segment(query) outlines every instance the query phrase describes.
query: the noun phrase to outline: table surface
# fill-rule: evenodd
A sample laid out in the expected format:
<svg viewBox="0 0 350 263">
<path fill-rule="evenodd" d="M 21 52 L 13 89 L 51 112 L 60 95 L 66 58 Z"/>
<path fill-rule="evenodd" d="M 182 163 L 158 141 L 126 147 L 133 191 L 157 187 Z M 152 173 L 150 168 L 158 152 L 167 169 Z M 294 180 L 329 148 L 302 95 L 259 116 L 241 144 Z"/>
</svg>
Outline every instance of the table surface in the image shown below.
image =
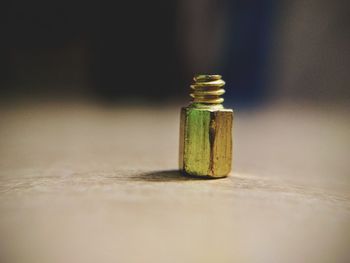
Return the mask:
<svg viewBox="0 0 350 263">
<path fill-rule="evenodd" d="M 175 106 L 112 106 L 103 106 L 90 103 L 61 103 L 57 102 L 0 106 L 0 262 L 52 263 L 65 262 L 294 262 L 350 262 L 350 109 L 296 105 L 272 105 L 248 111 L 236 111 L 234 118 L 234 158 L 233 173 L 226 179 L 204 180 L 185 178 L 177 172 L 179 117 L 179 107 Z"/>
</svg>

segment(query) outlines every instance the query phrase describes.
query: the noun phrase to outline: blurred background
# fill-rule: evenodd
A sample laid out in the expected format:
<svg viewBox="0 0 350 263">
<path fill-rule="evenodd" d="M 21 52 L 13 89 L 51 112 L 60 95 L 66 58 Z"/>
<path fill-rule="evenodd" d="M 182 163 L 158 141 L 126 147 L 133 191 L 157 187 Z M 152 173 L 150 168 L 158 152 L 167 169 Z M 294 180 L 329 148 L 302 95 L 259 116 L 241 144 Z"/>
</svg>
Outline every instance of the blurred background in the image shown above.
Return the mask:
<svg viewBox="0 0 350 263">
<path fill-rule="evenodd" d="M 124 1 L 108 6 L 97 1 L 37 0 L 33 1 L 13 0 L 4 5 L 2 20 L 1 76 L 0 80 L 2 101 L 14 101 L 21 99 L 55 100 L 60 99 L 89 99 L 112 102 L 143 102 L 147 103 L 176 101 L 187 102 L 188 88 L 194 73 L 221 73 L 227 84 L 226 105 L 236 107 L 258 105 L 270 99 L 287 100 L 302 100 L 312 103 L 349 102 L 350 30 L 349 3 L 344 0 L 277 1 L 269 0 L 206 0 Z"/>
</svg>

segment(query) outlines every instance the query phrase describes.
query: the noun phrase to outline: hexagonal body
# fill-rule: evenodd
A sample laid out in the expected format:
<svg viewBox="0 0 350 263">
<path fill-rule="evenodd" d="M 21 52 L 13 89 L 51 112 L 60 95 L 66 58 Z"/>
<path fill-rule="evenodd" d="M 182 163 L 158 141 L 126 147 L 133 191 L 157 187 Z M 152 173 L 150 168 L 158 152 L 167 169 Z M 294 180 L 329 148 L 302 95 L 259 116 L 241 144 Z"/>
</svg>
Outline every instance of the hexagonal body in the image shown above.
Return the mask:
<svg viewBox="0 0 350 263">
<path fill-rule="evenodd" d="M 210 177 L 225 177 L 230 173 L 232 160 L 232 131 L 233 111 L 229 109 L 205 108 L 198 108 L 190 106 L 182 108 L 181 112 L 180 133 L 180 153 L 179 164 L 180 170 L 190 175 Z"/>
</svg>

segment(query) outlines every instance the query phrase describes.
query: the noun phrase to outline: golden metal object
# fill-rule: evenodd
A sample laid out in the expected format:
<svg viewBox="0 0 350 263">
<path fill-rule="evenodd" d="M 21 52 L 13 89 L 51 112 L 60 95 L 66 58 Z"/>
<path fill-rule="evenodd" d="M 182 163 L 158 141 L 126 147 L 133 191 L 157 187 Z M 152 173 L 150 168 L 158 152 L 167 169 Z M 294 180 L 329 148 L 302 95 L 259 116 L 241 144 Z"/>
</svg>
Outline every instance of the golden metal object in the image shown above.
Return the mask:
<svg viewBox="0 0 350 263">
<path fill-rule="evenodd" d="M 225 84 L 220 75 L 198 75 L 194 77 L 194 83 L 190 86 L 192 91 L 190 95 L 192 98 L 190 105 L 181 109 L 180 134 L 180 146 L 179 167 L 185 174 L 197 176 L 218 178 L 227 176 L 231 172 L 232 154 L 232 133 L 233 111 L 230 109 L 225 109 L 221 103 L 225 100 L 220 97 L 226 91 L 222 88 Z"/>
</svg>

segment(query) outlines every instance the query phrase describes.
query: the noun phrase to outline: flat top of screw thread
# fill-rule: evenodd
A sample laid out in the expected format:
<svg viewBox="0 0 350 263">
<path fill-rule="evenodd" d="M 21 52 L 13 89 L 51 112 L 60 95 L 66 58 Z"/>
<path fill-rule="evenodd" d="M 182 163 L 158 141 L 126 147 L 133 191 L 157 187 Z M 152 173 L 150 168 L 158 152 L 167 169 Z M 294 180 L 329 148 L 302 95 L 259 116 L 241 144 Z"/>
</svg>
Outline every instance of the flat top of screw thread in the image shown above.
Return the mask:
<svg viewBox="0 0 350 263">
<path fill-rule="evenodd" d="M 223 77 L 220 75 L 214 74 L 214 75 L 198 74 L 196 75 L 195 75 L 193 79 L 195 80 L 193 81 L 200 82 L 211 81 L 215 80 L 219 80 Z"/>
</svg>

